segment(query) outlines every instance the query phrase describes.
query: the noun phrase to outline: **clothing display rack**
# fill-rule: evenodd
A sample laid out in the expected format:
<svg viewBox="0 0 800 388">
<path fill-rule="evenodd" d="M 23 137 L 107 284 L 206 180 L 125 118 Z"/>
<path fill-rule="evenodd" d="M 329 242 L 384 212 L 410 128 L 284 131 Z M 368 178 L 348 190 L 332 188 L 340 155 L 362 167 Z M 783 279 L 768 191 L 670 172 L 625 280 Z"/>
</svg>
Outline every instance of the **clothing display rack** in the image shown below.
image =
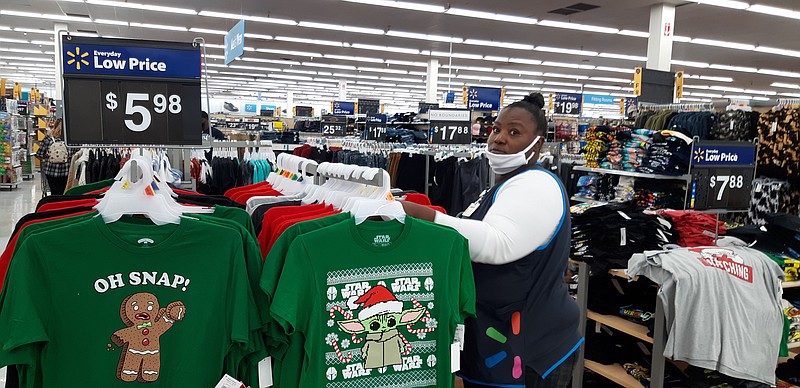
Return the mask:
<svg viewBox="0 0 800 388">
<path fill-rule="evenodd" d="M 654 104 L 641 102 L 637 105 L 640 109 L 657 110 L 674 110 L 683 112 L 698 111 L 714 111 L 714 103 L 686 103 L 664 104 Z"/>
</svg>

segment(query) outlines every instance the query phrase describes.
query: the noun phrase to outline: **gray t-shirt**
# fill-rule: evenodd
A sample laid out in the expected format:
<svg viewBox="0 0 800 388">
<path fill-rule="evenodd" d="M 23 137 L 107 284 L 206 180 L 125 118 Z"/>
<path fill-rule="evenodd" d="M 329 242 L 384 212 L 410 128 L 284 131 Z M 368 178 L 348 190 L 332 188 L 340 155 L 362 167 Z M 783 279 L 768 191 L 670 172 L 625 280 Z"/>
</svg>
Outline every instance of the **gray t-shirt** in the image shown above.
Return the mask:
<svg viewBox="0 0 800 388">
<path fill-rule="evenodd" d="M 664 306 L 668 336 L 664 357 L 685 361 L 694 366 L 718 371 L 732 377 L 775 385 L 775 373 L 783 327 L 783 315 L 781 307 L 783 271 L 776 263 L 757 250 L 741 247 L 699 247 L 660 251 L 651 251 L 631 256 L 626 273 L 631 277 L 644 276 L 660 285 L 659 297 Z"/>
</svg>

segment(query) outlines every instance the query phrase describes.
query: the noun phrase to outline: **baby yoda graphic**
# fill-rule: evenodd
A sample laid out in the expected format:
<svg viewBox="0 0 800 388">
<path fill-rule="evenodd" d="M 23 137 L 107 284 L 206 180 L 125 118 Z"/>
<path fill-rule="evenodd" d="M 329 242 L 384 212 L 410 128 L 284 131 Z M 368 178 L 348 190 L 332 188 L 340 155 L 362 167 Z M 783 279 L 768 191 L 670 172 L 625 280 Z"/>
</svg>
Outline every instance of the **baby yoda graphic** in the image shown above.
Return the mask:
<svg viewBox="0 0 800 388">
<path fill-rule="evenodd" d="M 398 300 L 385 286 L 378 285 L 373 287 L 352 303 L 361 307 L 357 319 L 353 319 L 337 322 L 342 331 L 351 334 L 367 333 L 361 352 L 365 369 L 379 368 L 403 363 L 401 357 L 404 350 L 404 343 L 397 328 L 398 326 L 413 324 L 421 319 L 426 310 L 425 307 L 413 308 L 403 311 L 403 302 Z"/>
</svg>

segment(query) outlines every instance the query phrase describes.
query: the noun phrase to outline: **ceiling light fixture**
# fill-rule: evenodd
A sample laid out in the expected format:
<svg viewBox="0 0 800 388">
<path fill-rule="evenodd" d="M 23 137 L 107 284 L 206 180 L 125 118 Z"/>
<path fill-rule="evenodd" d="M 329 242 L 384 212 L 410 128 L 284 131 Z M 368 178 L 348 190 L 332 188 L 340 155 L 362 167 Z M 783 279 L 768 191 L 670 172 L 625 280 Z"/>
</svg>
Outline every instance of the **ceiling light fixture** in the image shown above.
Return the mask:
<svg viewBox="0 0 800 388">
<path fill-rule="evenodd" d="M 293 20 L 265 17 L 245 15 L 229 13 L 210 11 L 200 11 L 199 14 L 201 16 L 222 18 L 226 19 L 241 20 L 241 19 L 258 22 L 277 24 L 296 26 L 298 23 Z"/>
<path fill-rule="evenodd" d="M 725 82 L 729 82 L 727 83 L 733 82 L 733 78 L 727 77 L 706 76 L 700 75 L 694 75 L 684 74 L 684 78 L 691 79 L 697 79 L 710 81 Z"/>
<path fill-rule="evenodd" d="M 636 31 L 632 30 L 625 30 L 623 29 L 618 32 L 619 35 L 631 36 L 636 37 L 645 38 L 649 38 L 649 32 Z"/>
<path fill-rule="evenodd" d="M 0 15 L 16 16 L 21 17 L 35 18 L 52 20 L 59 21 L 70 21 L 91 23 L 93 21 L 88 17 L 84 17 L 64 15 L 50 14 L 27 12 L 16 11 L 10 10 L 0 10 Z"/>
<path fill-rule="evenodd" d="M 773 54 L 800 58 L 800 51 L 782 49 L 762 46 L 755 47 L 755 51 L 760 52 Z"/>
<path fill-rule="evenodd" d="M 483 59 L 487 61 L 504 62 L 509 62 L 509 58 L 508 57 L 496 56 L 484 56 L 484 58 Z"/>
<path fill-rule="evenodd" d="M 589 79 L 593 81 L 609 82 L 624 83 L 629 84 L 633 81 L 629 79 L 616 78 L 608 77 L 590 77 Z"/>
<path fill-rule="evenodd" d="M 398 37 L 423 40 L 445 42 L 460 43 L 464 42 L 464 39 L 455 37 L 444 36 L 440 35 L 433 35 L 418 33 L 400 31 L 388 30 L 385 35 L 394 37 Z"/>
<path fill-rule="evenodd" d="M 589 51 L 570 49 L 561 48 L 544 46 L 538 46 L 533 50 L 538 51 L 566 54 L 572 55 L 591 56 L 598 56 L 598 53 L 593 51 Z"/>
<path fill-rule="evenodd" d="M 50 30 L 38 29 L 15 27 L 14 26 L 13 31 L 19 32 L 34 33 L 52 35 L 54 31 Z M 8 27 L 0 26 L 0 30 L 12 30 L 12 28 Z"/>
<path fill-rule="evenodd" d="M 673 60 L 672 59 L 671 64 L 679 66 L 693 67 L 698 68 L 708 68 L 710 65 L 707 63 L 698 62 L 690 61 L 677 60 Z"/>
<path fill-rule="evenodd" d="M 227 31 L 217 30 L 212 29 L 200 28 L 193 27 L 188 30 L 191 32 L 202 33 L 218 35 L 227 35 Z M 207 43 L 206 46 L 210 46 Z M 246 33 L 245 36 L 247 35 Z"/>
<path fill-rule="evenodd" d="M 769 15 L 778 16 L 796 19 L 800 19 L 800 12 L 795 11 L 788 9 L 756 4 L 751 6 L 747 9 L 748 11 L 760 13 Z"/>
<path fill-rule="evenodd" d="M 129 24 L 127 21 L 123 21 L 108 19 L 95 19 L 92 21 L 96 24 L 112 25 L 123 26 L 129 26 Z"/>
<path fill-rule="evenodd" d="M 331 64 L 312 62 L 302 62 L 303 67 L 304 66 L 316 67 L 329 68 L 347 70 L 354 70 L 358 69 L 354 66 L 350 65 L 343 65 Z"/>
<path fill-rule="evenodd" d="M 427 67 L 428 65 L 427 63 L 423 62 L 408 61 L 400 60 L 395 60 L 387 59 L 384 63 L 390 64 L 407 66 L 420 67 Z"/>
<path fill-rule="evenodd" d="M 372 45 L 355 43 L 352 44 L 352 48 L 362 49 L 367 50 L 380 51 L 397 53 L 410 54 L 420 54 L 420 51 L 416 49 L 403 48 L 386 46 Z"/>
<path fill-rule="evenodd" d="M 394 69 L 384 68 L 360 67 L 359 67 L 356 69 L 360 71 L 375 72 L 381 73 L 400 74 L 409 74 L 409 72 L 405 70 Z"/>
<path fill-rule="evenodd" d="M 152 5 L 137 3 L 131 3 L 119 1 L 97 0 L 86 0 L 86 3 L 90 4 L 136 9 L 142 10 L 163 12 L 193 15 L 197 15 L 197 11 L 192 9 Z"/>
<path fill-rule="evenodd" d="M 509 57 L 508 62 L 513 63 L 523 64 L 532 65 L 541 65 L 542 61 L 533 59 L 519 58 L 510 58 Z"/>
<path fill-rule="evenodd" d="M 516 16 L 479 11 L 456 8 L 450 8 L 445 11 L 447 14 L 468 17 L 515 23 L 532 25 L 537 24 L 538 20 L 534 18 Z"/>
<path fill-rule="evenodd" d="M 750 44 L 746 44 L 724 41 L 706 39 L 696 38 L 691 40 L 691 43 L 717 47 L 723 47 L 735 49 L 751 51 L 755 49 L 755 46 Z"/>
<path fill-rule="evenodd" d="M 566 22 L 547 20 L 540 20 L 537 25 L 560 28 L 579 30 L 587 32 L 593 32 L 613 34 L 617 34 L 620 30 L 616 28 L 612 28 L 604 27 L 582 24 Z"/>
<path fill-rule="evenodd" d="M 440 13 L 445 13 L 445 8 L 441 6 L 407 2 L 402 1 L 380 0 L 343 0 L 348 2 L 389 7 L 429 12 Z"/>
<path fill-rule="evenodd" d="M 329 54 L 324 54 L 323 57 L 326 58 L 341 60 L 350 61 L 364 62 L 373 63 L 384 63 L 384 60 L 379 58 L 363 57 L 359 57 L 339 55 Z"/>
<path fill-rule="evenodd" d="M 289 50 L 281 50 L 273 49 L 257 48 L 256 51 L 266 53 L 279 54 L 299 56 L 312 57 L 321 57 L 323 54 L 313 52 L 309 52 Z"/>
<path fill-rule="evenodd" d="M 249 38 L 259 39 L 266 40 L 273 40 L 275 36 L 270 35 L 258 34 L 250 33 L 246 33 L 245 32 L 244 37 Z"/>
<path fill-rule="evenodd" d="M 131 22 L 130 25 L 132 27 L 136 27 L 152 29 L 168 30 L 175 31 L 188 31 L 187 27 L 174 26 L 164 25 L 145 23 L 137 23 Z"/>
<path fill-rule="evenodd" d="M 688 43 L 691 42 L 692 38 L 684 36 L 673 35 L 673 41 L 678 42 L 684 43 Z"/>
<path fill-rule="evenodd" d="M 600 53 L 598 56 L 600 57 L 627 60 L 634 61 L 643 62 L 647 61 L 647 58 L 642 56 L 626 55 L 622 54 L 608 53 Z"/>
<path fill-rule="evenodd" d="M 800 73 L 796 73 L 789 71 L 774 70 L 766 69 L 758 69 L 759 74 L 773 75 L 779 77 L 800 78 Z"/>
<path fill-rule="evenodd" d="M 30 41 L 19 39 L 4 38 L 0 37 L 0 42 L 11 43 L 28 44 L 29 42 Z"/>
<path fill-rule="evenodd" d="M 724 70 L 742 72 L 753 73 L 757 73 L 759 69 L 749 67 L 733 66 L 713 64 L 712 64 L 708 67 L 710 68 L 720 70 Z"/>
<path fill-rule="evenodd" d="M 286 41 L 290 42 L 311 44 L 318 45 L 322 45 L 336 47 L 346 47 L 346 44 L 342 42 L 334 41 L 301 38 L 280 36 L 275 36 L 274 39 L 280 41 Z"/>
<path fill-rule="evenodd" d="M 462 42 L 465 44 L 505 48 L 523 50 L 534 50 L 534 45 L 516 43 L 502 42 L 486 40 L 472 39 L 467 39 Z"/>
<path fill-rule="evenodd" d="M 796 89 L 800 89 L 800 85 L 796 84 L 792 84 L 776 82 L 774 83 L 773 83 L 769 86 L 776 87 L 785 88 Z"/>
<path fill-rule="evenodd" d="M 557 82 L 559 81 L 545 81 L 544 84 L 547 85 L 564 86 L 581 88 L 583 85 L 579 83 Z"/>
<path fill-rule="evenodd" d="M 561 78 L 579 80 L 584 80 L 589 78 L 588 76 L 580 75 L 561 74 L 559 73 L 544 73 L 543 75 L 544 77 L 553 78 Z"/>
<path fill-rule="evenodd" d="M 432 51 L 431 54 L 432 56 L 447 57 L 466 59 L 474 59 L 478 60 L 483 59 L 482 55 L 462 53 L 453 53 L 437 51 Z"/>
<path fill-rule="evenodd" d="M 589 84 L 585 84 L 584 87 L 587 88 L 591 88 L 605 90 L 613 90 L 615 91 L 622 90 L 622 87 L 616 86 L 603 85 Z"/>
<path fill-rule="evenodd" d="M 743 1 L 721 0 L 695 0 L 696 3 L 700 4 L 711 5 L 742 10 L 747 9 L 751 5 Z"/>
<path fill-rule="evenodd" d="M 330 30 L 351 32 L 365 34 L 380 35 L 384 35 L 384 30 L 372 28 L 368 28 L 351 26 L 330 24 L 324 23 L 312 22 L 300 21 L 297 25 L 301 27 L 323 29 Z"/>
</svg>

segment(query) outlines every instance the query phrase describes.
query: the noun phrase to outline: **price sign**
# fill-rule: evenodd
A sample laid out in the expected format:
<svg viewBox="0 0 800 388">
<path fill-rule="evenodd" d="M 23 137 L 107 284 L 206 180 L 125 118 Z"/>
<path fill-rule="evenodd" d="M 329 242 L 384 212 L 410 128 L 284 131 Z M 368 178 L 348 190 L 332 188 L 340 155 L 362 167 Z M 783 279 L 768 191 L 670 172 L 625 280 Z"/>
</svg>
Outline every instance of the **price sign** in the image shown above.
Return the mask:
<svg viewBox="0 0 800 388">
<path fill-rule="evenodd" d="M 73 37 L 65 36 L 63 40 L 64 97 L 65 111 L 65 139 L 68 145 L 199 145 L 202 141 L 202 131 L 200 123 L 200 50 L 189 43 L 160 42 L 116 39 Z"/>
<path fill-rule="evenodd" d="M 471 129 L 470 110 L 456 110 L 430 109 L 430 122 L 429 139 L 431 144 L 470 144 L 472 140 Z"/>
<path fill-rule="evenodd" d="M 341 137 L 346 136 L 346 128 L 347 120 L 346 116 L 333 116 L 329 115 L 327 116 L 323 116 L 321 125 L 322 131 L 323 136 L 339 136 Z"/>
<path fill-rule="evenodd" d="M 376 114 L 367 116 L 366 127 L 365 140 L 375 140 L 379 142 L 385 142 L 387 137 L 387 116 L 383 114 Z"/>
<path fill-rule="evenodd" d="M 719 209 L 730 210 L 741 210 L 748 209 L 750 201 L 752 182 L 755 172 L 755 145 L 751 143 L 735 142 L 703 142 L 695 146 L 692 157 L 692 192 L 689 207 L 699 210 Z"/>
<path fill-rule="evenodd" d="M 581 94 L 565 94 L 555 94 L 555 100 L 553 106 L 553 115 L 580 115 L 582 107 L 582 103 L 583 99 Z"/>
</svg>

